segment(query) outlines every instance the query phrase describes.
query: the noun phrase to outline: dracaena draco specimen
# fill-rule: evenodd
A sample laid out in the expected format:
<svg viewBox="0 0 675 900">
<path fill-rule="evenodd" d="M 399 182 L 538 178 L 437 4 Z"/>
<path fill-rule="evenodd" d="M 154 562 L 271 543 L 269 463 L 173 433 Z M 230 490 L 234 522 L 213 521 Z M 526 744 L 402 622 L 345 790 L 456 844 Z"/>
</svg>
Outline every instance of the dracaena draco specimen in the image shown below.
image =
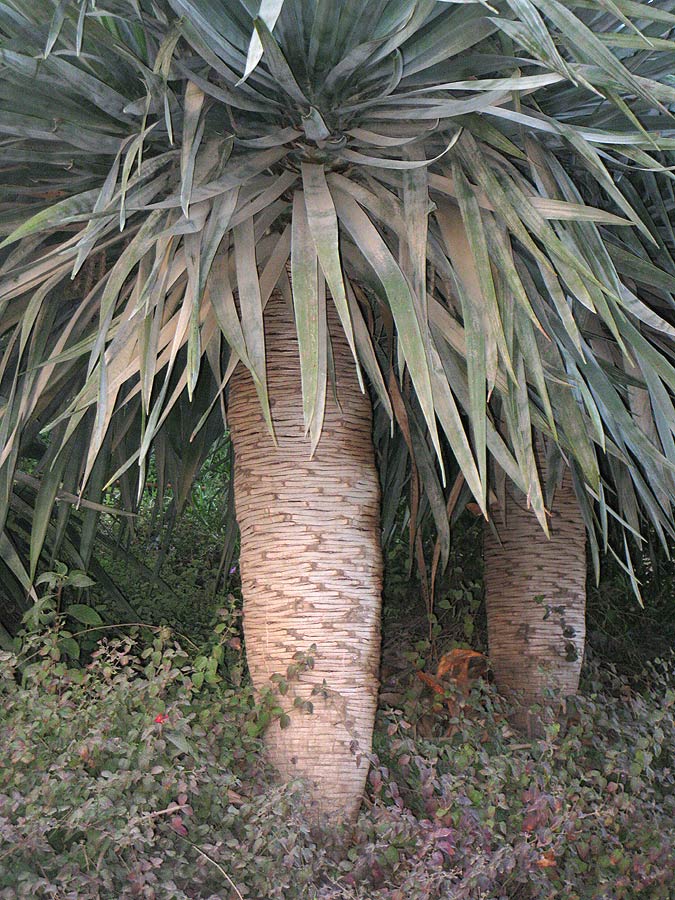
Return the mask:
<svg viewBox="0 0 675 900">
<path fill-rule="evenodd" d="M 25 590 L 43 562 L 69 542 L 67 505 L 51 515 L 59 491 L 98 500 L 105 485 L 117 484 L 122 499 L 139 495 L 152 451 L 161 472 L 168 459 L 190 459 L 182 469 L 187 485 L 211 437 L 232 425 L 247 654 L 257 687 L 293 667 L 282 716 L 266 734 L 271 757 L 283 774 L 307 777 L 321 808 L 355 814 L 367 768 L 377 688 L 381 575 L 380 527 L 389 535 L 401 497 L 408 492 L 412 539 L 425 514 L 434 517 L 439 567 L 448 559 L 450 510 L 470 496 L 487 519 L 514 498 L 546 533 L 556 486 L 566 472 L 596 561 L 614 520 L 626 547 L 649 521 L 663 539 L 673 532 L 673 265 L 662 232 L 669 229 L 668 157 L 673 145 L 672 4 L 598 0 L 500 0 L 456 3 L 437 0 L 105 0 L 1 0 L 0 5 L 0 233 L 0 533 L 7 576 Z M 31 499 L 16 493 L 22 452 L 41 435 L 47 450 Z M 664 202 L 649 209 L 628 174 L 649 173 Z M 95 508 L 82 535 L 84 563 L 91 549 Z M 33 503 L 30 536 L 16 523 Z"/>
</svg>

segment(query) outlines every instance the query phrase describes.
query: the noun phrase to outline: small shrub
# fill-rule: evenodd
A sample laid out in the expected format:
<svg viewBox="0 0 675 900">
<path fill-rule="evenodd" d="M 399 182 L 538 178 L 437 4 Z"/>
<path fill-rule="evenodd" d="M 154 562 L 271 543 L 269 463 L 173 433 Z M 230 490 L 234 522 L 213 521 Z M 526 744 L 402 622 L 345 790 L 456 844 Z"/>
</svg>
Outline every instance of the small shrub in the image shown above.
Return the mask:
<svg viewBox="0 0 675 900">
<path fill-rule="evenodd" d="M 383 713 L 377 736 L 378 757 L 370 775 L 383 841 L 372 844 L 368 851 L 369 877 L 374 884 L 396 883 L 396 889 L 369 895 L 390 898 L 512 898 L 516 900 L 552 900 L 564 895 L 571 900 L 671 899 L 675 873 L 675 681 L 672 660 L 653 664 L 641 679 L 621 679 L 613 669 L 587 672 L 587 693 L 570 701 L 566 723 L 549 726 L 544 740 L 525 742 L 507 725 L 507 707 L 488 685 L 479 684 L 468 699 L 458 693 L 454 698 L 460 713 L 439 721 L 446 735 L 421 738 L 401 710 Z M 361 867 L 357 881 L 366 875 Z"/>
<path fill-rule="evenodd" d="M 224 866 L 245 895 L 285 898 L 289 880 L 273 870 L 282 859 L 296 882 L 306 865 L 303 837 L 307 832 L 299 789 L 274 787 L 262 762 L 258 721 L 260 713 L 248 688 L 195 686 L 196 669 L 182 650 L 162 635 L 140 652 L 131 638 L 102 641 L 86 669 L 72 667 L 59 657 L 59 634 L 52 632 L 25 642 L 22 658 L 3 653 L 0 692 L 3 709 L 3 752 L 0 761 L 0 897 L 109 898 L 174 898 L 228 896 Z"/>
</svg>

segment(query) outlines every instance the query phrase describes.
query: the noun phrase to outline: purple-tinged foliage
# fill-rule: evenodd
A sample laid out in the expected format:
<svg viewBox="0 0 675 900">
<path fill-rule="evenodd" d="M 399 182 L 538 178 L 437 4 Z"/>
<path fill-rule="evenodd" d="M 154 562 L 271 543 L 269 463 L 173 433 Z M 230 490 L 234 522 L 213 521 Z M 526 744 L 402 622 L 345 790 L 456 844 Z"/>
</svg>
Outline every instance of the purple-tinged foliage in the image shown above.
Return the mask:
<svg viewBox="0 0 675 900">
<path fill-rule="evenodd" d="M 312 823 L 301 784 L 278 788 L 261 762 L 258 734 L 266 712 L 255 706 L 250 690 L 221 683 L 195 688 L 193 666 L 185 653 L 160 638 L 142 651 L 130 639 L 100 644 L 93 665 L 81 670 L 60 661 L 56 635 L 28 645 L 21 659 L 3 653 L 0 683 L 3 752 L 0 758 L 0 898 L 157 898 L 266 898 L 282 900 L 437 900 L 548 900 L 565 895 L 568 900 L 669 900 L 675 880 L 675 680 L 672 663 L 657 664 L 639 681 L 628 682 L 609 671 L 589 673 L 585 696 L 576 699 L 563 726 L 550 725 L 544 740 L 525 741 L 510 730 L 504 705 L 489 686 L 478 683 L 469 697 L 458 698 L 459 713 L 451 719 L 427 704 L 424 717 L 414 718 L 412 698 L 380 714 L 368 793 L 357 827 L 347 833 Z"/>
</svg>

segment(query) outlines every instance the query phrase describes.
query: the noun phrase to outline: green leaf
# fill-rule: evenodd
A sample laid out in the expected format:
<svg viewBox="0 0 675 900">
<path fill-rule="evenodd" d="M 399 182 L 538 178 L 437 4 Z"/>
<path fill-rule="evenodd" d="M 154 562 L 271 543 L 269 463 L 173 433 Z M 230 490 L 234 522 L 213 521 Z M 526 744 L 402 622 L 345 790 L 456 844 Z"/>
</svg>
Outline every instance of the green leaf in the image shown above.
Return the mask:
<svg viewBox="0 0 675 900">
<path fill-rule="evenodd" d="M 311 105 L 301 89 L 282 52 L 265 22 L 260 18 L 254 19 L 254 25 L 263 47 L 269 69 L 276 82 L 290 98 L 307 111 Z"/>
<path fill-rule="evenodd" d="M 427 297 L 427 272 L 428 220 L 430 204 L 428 185 L 428 174 L 425 168 L 405 171 L 402 176 L 403 215 L 407 226 L 406 242 L 399 248 L 399 260 L 412 288 L 415 309 L 422 323 L 428 322 Z M 417 160 L 421 155 L 419 148 L 405 148 L 404 155 L 411 160 Z"/>
<path fill-rule="evenodd" d="M 178 732 L 172 731 L 164 731 L 164 737 L 180 751 L 180 752 L 193 757 L 197 757 L 194 748 L 184 735 Z"/>
<path fill-rule="evenodd" d="M 391 159 L 386 157 L 375 157 L 367 155 L 348 149 L 341 151 L 342 158 L 349 162 L 377 168 L 401 170 L 414 170 L 427 167 L 440 159 L 452 148 L 461 135 L 461 131 L 459 128 L 452 137 L 446 147 L 436 156 L 430 159 L 412 160 Z"/>
<path fill-rule="evenodd" d="M 188 219 L 196 158 L 206 122 L 201 117 L 205 96 L 202 90 L 192 82 L 188 80 L 185 91 L 184 116 L 181 155 L 181 206 L 184 216 Z"/>
<path fill-rule="evenodd" d="M 541 16 L 531 0 L 506 0 L 508 5 L 518 18 L 515 22 L 502 17 L 491 19 L 495 26 L 500 29 L 520 43 L 536 58 L 544 61 L 555 71 L 570 77 L 569 69 L 559 52 L 554 41 Z"/>
<path fill-rule="evenodd" d="M 57 225 L 61 226 L 69 222 L 87 217 L 93 208 L 99 193 L 96 188 L 65 199 L 35 214 L 13 231 L 0 245 L 0 249 L 24 239 L 30 235 L 49 230 Z"/>
<path fill-rule="evenodd" d="M 458 290 L 463 313 L 466 345 L 472 429 L 481 485 L 481 497 L 486 495 L 487 474 L 486 439 L 486 420 L 487 382 L 489 374 L 494 385 L 497 347 L 493 331 L 488 327 L 487 308 L 490 302 L 496 305 L 484 236 L 480 224 L 480 214 L 476 203 L 468 188 L 464 189 L 465 180 L 457 168 L 454 172 L 460 198 L 461 218 L 449 204 L 437 214 L 453 266 L 460 279 Z M 490 283 L 487 294 L 483 283 L 489 279 Z"/>
<path fill-rule="evenodd" d="M 233 229 L 238 292 L 242 318 L 241 322 L 253 379 L 263 411 L 264 416 L 272 435 L 274 434 L 268 395 L 265 356 L 265 346 L 262 302 L 256 258 L 254 227 L 250 218 Z"/>
<path fill-rule="evenodd" d="M 61 648 L 67 653 L 67 655 L 73 659 L 78 660 L 80 656 L 80 646 L 72 637 L 60 636 L 58 643 Z"/>
<path fill-rule="evenodd" d="M 244 74 L 237 84 L 239 85 L 246 81 L 258 64 L 263 54 L 263 46 L 258 31 L 254 30 L 252 34 L 248 50 Z M 280 13 L 283 6 L 284 0 L 261 0 L 260 7 L 258 13 L 260 20 L 265 23 L 270 32 L 273 30 Z"/>
<path fill-rule="evenodd" d="M 303 163 L 301 168 L 308 225 L 315 245 L 319 260 L 355 361 L 361 389 L 364 390 L 344 283 L 339 250 L 339 236 L 338 223 L 332 196 L 328 187 L 323 166 Z"/>
<path fill-rule="evenodd" d="M 296 191 L 294 195 L 291 253 L 291 268 L 293 299 L 300 360 L 305 435 L 309 432 L 314 417 L 319 377 L 319 309 L 318 280 L 318 261 L 316 249 L 309 227 L 303 191 Z"/>
<path fill-rule="evenodd" d="M 308 8 L 304 14 L 311 18 L 311 26 L 306 57 L 307 70 L 318 81 L 317 74 L 324 71 L 329 67 L 335 49 L 336 37 L 341 11 L 341 5 L 329 0 L 318 0 L 313 4 L 314 9 Z"/>
<path fill-rule="evenodd" d="M 34 579 L 44 544 L 51 518 L 53 509 L 66 461 L 66 454 L 60 454 L 55 465 L 48 469 L 42 478 L 35 502 L 32 522 L 30 544 L 30 578 Z"/>
<path fill-rule="evenodd" d="M 381 282 L 395 321 L 399 339 L 439 461 L 443 459 L 436 425 L 434 403 L 424 337 L 414 309 L 414 304 L 409 286 L 389 250 L 361 207 L 347 194 L 336 188 L 332 193 L 338 217 Z"/>
<path fill-rule="evenodd" d="M 70 586 L 80 589 L 91 587 L 95 585 L 95 581 L 86 575 L 87 574 L 83 571 L 75 569 L 70 571 L 67 581 Z"/>
<path fill-rule="evenodd" d="M 555 0 L 532 0 L 556 26 L 561 32 L 564 42 L 573 47 L 586 62 L 600 67 L 617 81 L 626 90 L 636 94 L 652 105 L 654 99 L 632 75 L 630 71 L 611 53 L 588 27 L 563 4 Z"/>
<path fill-rule="evenodd" d="M 98 626 L 103 624 L 103 620 L 97 611 L 91 607 L 83 604 L 72 604 L 64 609 L 65 614 L 75 619 L 82 624 L 90 626 Z"/>
<path fill-rule="evenodd" d="M 68 7 L 70 6 L 71 0 L 59 0 L 54 12 L 50 27 L 46 45 L 44 51 L 44 58 L 48 57 L 58 38 L 63 25 Z M 82 4 L 86 6 L 86 0 Z"/>
<path fill-rule="evenodd" d="M 33 599 L 37 599 L 35 593 L 31 585 L 31 579 L 22 562 L 20 557 L 7 534 L 4 530 L 0 532 L 0 558 L 17 580 L 25 591 L 30 594 Z"/>
</svg>

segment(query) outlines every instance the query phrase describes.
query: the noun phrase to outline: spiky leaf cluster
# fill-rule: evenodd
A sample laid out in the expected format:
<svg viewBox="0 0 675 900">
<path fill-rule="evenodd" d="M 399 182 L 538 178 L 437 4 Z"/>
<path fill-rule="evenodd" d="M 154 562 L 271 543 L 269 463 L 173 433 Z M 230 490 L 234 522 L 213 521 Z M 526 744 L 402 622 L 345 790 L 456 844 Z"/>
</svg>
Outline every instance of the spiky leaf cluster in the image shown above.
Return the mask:
<svg viewBox="0 0 675 900">
<path fill-rule="evenodd" d="M 547 505 L 563 460 L 572 467 L 589 529 L 607 532 L 610 513 L 637 532 L 646 513 L 662 535 L 671 529 L 674 463 L 673 262 L 658 228 L 670 229 L 667 199 L 658 226 L 624 173 L 647 172 L 653 186 L 669 179 L 668 155 L 675 145 L 671 75 L 673 4 L 601 0 L 501 0 L 495 3 L 402 0 L 1 0 L 0 5 L 0 231 L 5 237 L 0 277 L 0 526 L 8 521 L 18 460 L 27 442 L 47 433 L 50 443 L 36 500 L 31 570 L 36 569 L 58 489 L 100 491 L 110 481 L 142 486 L 146 462 L 186 397 L 208 397 L 193 407 L 192 437 L 224 413 L 227 382 L 239 361 L 250 370 L 271 429 L 264 340 L 265 305 L 276 289 L 292 300 L 297 325 L 308 452 L 320 441 L 325 394 L 332 378 L 325 311 L 333 303 L 352 349 L 355 365 L 381 413 L 400 425 L 383 478 L 390 512 L 410 477 L 407 455 L 438 527 L 441 559 L 448 553 L 447 508 L 462 481 L 485 515 L 507 477 L 521 489 L 545 528 Z M 551 484 L 540 484 L 532 432 L 549 438 Z M 457 463 L 460 480 L 445 478 Z"/>
</svg>

